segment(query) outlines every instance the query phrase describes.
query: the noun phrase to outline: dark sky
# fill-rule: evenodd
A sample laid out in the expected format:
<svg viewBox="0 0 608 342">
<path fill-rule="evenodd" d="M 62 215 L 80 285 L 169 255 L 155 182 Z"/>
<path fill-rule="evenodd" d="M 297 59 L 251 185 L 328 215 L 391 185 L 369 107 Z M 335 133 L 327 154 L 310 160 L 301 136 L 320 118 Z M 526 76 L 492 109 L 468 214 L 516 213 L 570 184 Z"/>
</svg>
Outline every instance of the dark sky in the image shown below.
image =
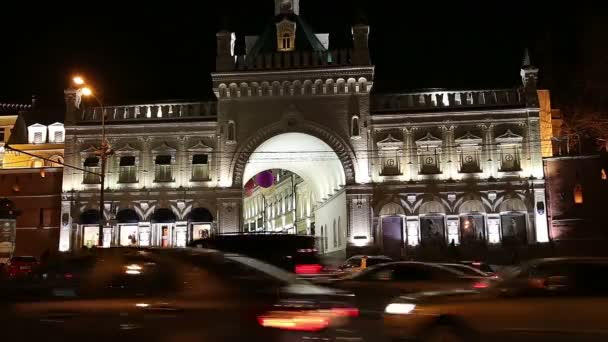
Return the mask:
<svg viewBox="0 0 608 342">
<path fill-rule="evenodd" d="M 449 2 L 385 0 L 301 0 L 301 16 L 318 32 L 329 32 L 333 46 L 344 45 L 348 39 L 351 23 L 363 13 L 371 26 L 370 43 L 373 61 L 376 66 L 376 91 L 392 91 L 425 88 L 468 88 L 514 86 L 520 82 L 519 71 L 523 48 L 530 47 L 533 62 L 541 68 L 541 84 L 552 89 L 555 102 L 570 101 L 583 90 L 604 93 L 608 90 L 606 21 L 595 8 L 553 2 L 528 4 L 532 1 L 469 1 Z M 133 102 L 154 100 L 207 98 L 211 96 L 209 73 L 214 70 L 215 32 L 224 25 L 242 35 L 259 33 L 273 14 L 273 1 L 267 0 L 229 1 L 217 0 L 186 4 L 172 3 L 133 5 L 127 3 L 95 2 L 96 9 L 84 7 L 83 2 L 66 5 L 38 5 L 14 10 L 14 17 L 5 11 L 0 26 L 1 55 L 0 74 L 0 101 L 27 101 L 31 94 L 37 94 L 45 105 L 61 105 L 63 91 L 71 74 L 80 73 L 92 81 L 107 103 Z"/>
</svg>

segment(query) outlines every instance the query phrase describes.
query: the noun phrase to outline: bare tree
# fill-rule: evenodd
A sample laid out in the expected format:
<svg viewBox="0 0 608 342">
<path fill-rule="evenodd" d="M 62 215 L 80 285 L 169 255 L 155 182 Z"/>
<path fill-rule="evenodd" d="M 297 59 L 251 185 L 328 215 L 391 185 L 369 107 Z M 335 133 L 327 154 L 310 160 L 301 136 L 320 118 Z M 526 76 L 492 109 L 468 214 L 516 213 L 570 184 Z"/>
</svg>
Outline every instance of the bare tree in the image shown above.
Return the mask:
<svg viewBox="0 0 608 342">
<path fill-rule="evenodd" d="M 561 137 L 567 139 L 567 143 L 570 150 L 577 150 L 581 154 L 585 142 L 591 141 L 595 143 L 596 150 L 600 150 L 608 151 L 608 113 L 599 112 L 581 111 L 572 110 L 567 112 L 564 116 L 561 131 Z"/>
</svg>

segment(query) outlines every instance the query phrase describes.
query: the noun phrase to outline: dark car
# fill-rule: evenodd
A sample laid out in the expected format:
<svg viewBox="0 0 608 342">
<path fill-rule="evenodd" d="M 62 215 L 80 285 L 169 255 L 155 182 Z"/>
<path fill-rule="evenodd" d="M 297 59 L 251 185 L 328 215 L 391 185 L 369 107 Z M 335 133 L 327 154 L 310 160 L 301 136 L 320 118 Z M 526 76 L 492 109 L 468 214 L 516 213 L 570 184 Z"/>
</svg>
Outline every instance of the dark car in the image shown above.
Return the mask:
<svg viewBox="0 0 608 342">
<path fill-rule="evenodd" d="M 491 276 L 495 275 L 496 273 L 494 269 L 488 264 L 484 262 L 480 261 L 459 261 L 460 264 L 475 268 Z"/>
<path fill-rule="evenodd" d="M 385 309 L 385 330 L 390 338 L 405 338 L 428 341 L 608 341 L 608 258 L 553 258 L 530 262 L 487 289 L 479 291 L 451 291 L 411 295 L 393 300 Z"/>
<path fill-rule="evenodd" d="M 41 268 L 31 286 L 25 291 L 22 287 L 10 288 L 10 282 L 0 292 L 0 328 L 5 338 L 17 338 L 21 341 L 47 340 L 100 341 L 237 341 L 245 340 L 288 341 L 305 339 L 332 340 L 339 337 L 352 338 L 357 336 L 351 324 L 359 311 L 351 304 L 352 296 L 346 293 L 319 287 L 298 280 L 291 274 L 255 259 L 212 251 L 191 249 L 171 250 L 124 248 L 110 248 L 48 262 L 48 266 Z"/>
<path fill-rule="evenodd" d="M 484 277 L 493 277 L 493 275 L 488 273 L 484 272 L 477 268 L 463 264 L 445 263 L 441 263 L 442 266 L 454 269 L 455 270 L 463 273 L 469 276 Z"/>
<path fill-rule="evenodd" d="M 205 248 L 214 249 L 226 252 L 242 254 L 272 264 L 287 271 L 302 275 L 312 275 L 319 274 L 324 270 L 316 247 L 316 241 L 314 236 L 290 234 L 266 233 L 236 233 L 234 234 L 219 234 L 207 239 L 194 240 L 189 246 L 197 248 Z"/>
<path fill-rule="evenodd" d="M 420 262 L 393 262 L 376 265 L 347 277 L 326 283 L 328 286 L 347 290 L 355 294 L 358 306 L 365 314 L 378 317 L 392 298 L 399 295 L 423 291 L 433 291 L 457 288 L 471 288 L 488 286 L 484 278 L 467 276 L 461 272 L 436 264 Z"/>
</svg>

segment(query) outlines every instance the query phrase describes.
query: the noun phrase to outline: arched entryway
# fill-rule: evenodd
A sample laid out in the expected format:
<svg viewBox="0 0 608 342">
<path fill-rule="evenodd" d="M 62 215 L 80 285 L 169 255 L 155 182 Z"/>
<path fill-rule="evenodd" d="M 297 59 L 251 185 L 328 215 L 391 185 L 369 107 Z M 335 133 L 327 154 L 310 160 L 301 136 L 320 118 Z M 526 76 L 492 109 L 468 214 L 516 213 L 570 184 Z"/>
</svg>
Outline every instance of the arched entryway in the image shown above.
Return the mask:
<svg viewBox="0 0 608 342">
<path fill-rule="evenodd" d="M 184 247 L 186 244 L 186 239 L 185 232 L 183 236 L 177 236 L 175 229 L 176 217 L 171 209 L 163 208 L 159 208 L 154 211 L 151 220 L 152 231 L 151 232 L 152 245 L 164 247 Z"/>
<path fill-rule="evenodd" d="M 279 231 L 287 233 L 314 234 L 320 238 L 322 249 L 326 254 L 346 249 L 346 230 L 340 226 L 347 225 L 346 198 L 344 188 L 352 175 L 346 174 L 343 161 L 330 145 L 316 136 L 299 132 L 291 132 L 274 135 L 257 145 L 254 150 L 246 153 L 248 158 L 241 174 L 234 174 L 234 179 L 239 181 L 245 189 L 245 197 L 243 201 L 243 222 L 242 231 Z M 314 226 L 323 228 L 315 231 Z"/>
<path fill-rule="evenodd" d="M 527 208 L 524 202 L 520 198 L 512 197 L 514 198 L 509 198 L 502 202 L 499 207 L 500 217 L 500 226 L 501 240 L 508 243 L 525 244 L 528 240 L 528 221 Z"/>
<path fill-rule="evenodd" d="M 134 209 L 127 208 L 119 211 L 116 215 L 116 219 L 118 230 L 116 245 L 121 246 L 149 246 L 149 229 L 146 231 L 140 232 L 139 227 L 139 222 L 142 220 Z"/>
<path fill-rule="evenodd" d="M 426 202 L 421 205 L 419 210 L 420 224 L 420 238 L 422 243 L 443 243 L 447 242 L 445 216 L 445 208 L 440 202 L 436 200 Z"/>
<path fill-rule="evenodd" d="M 485 214 L 486 211 L 481 201 L 476 199 L 466 201 L 461 204 L 458 211 L 460 218 L 459 231 L 460 243 L 464 243 L 483 242 L 487 241 L 486 223 Z"/>
<path fill-rule="evenodd" d="M 212 232 L 213 216 L 209 210 L 205 208 L 199 207 L 191 210 L 191 211 L 186 217 L 188 222 L 189 230 L 190 241 L 209 238 Z"/>
<path fill-rule="evenodd" d="M 82 232 L 82 241 L 81 245 L 90 248 L 98 245 L 99 241 L 99 225 L 100 215 L 98 210 L 89 209 L 82 212 L 79 217 L 78 223 L 80 228 Z M 110 241 L 108 240 L 106 244 L 105 233 L 104 236 L 104 246 L 109 245 Z"/>
</svg>

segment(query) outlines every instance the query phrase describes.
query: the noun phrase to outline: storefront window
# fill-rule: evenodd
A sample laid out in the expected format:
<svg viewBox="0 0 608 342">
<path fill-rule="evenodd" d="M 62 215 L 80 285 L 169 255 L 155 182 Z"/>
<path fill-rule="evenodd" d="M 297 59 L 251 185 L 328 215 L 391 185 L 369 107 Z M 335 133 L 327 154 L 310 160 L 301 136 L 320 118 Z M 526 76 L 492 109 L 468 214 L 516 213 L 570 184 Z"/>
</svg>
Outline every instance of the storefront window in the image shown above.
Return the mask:
<svg viewBox="0 0 608 342">
<path fill-rule="evenodd" d="M 483 215 L 475 214 L 469 215 L 462 215 L 460 218 L 460 226 L 462 241 L 464 243 L 474 241 L 485 241 L 484 217 Z"/>
<path fill-rule="evenodd" d="M 211 233 L 211 224 L 207 223 L 195 223 L 197 224 L 192 224 L 192 238 L 193 240 L 202 239 L 206 239 L 210 237 Z"/>
<path fill-rule="evenodd" d="M 83 236 L 84 238 L 83 245 L 90 248 L 98 245 L 99 237 L 99 226 L 86 226 L 84 227 L 83 228 Z"/>
<path fill-rule="evenodd" d="M 433 242 L 440 243 L 445 243 L 445 232 L 444 217 L 440 215 L 429 215 L 421 217 L 420 222 L 420 226 L 421 240 L 425 243 L 429 243 Z"/>
<path fill-rule="evenodd" d="M 137 246 L 138 244 L 138 227 L 136 226 L 130 226 L 122 225 L 124 226 L 120 226 L 120 246 Z"/>
<path fill-rule="evenodd" d="M 503 241 L 508 242 L 506 241 L 513 242 L 523 244 L 527 242 L 526 218 L 525 213 L 515 212 L 517 213 L 508 213 L 501 215 L 501 224 Z"/>
<path fill-rule="evenodd" d="M 161 232 L 161 247 L 170 247 L 171 245 L 171 227 L 167 225 L 162 225 L 160 230 Z"/>
</svg>

